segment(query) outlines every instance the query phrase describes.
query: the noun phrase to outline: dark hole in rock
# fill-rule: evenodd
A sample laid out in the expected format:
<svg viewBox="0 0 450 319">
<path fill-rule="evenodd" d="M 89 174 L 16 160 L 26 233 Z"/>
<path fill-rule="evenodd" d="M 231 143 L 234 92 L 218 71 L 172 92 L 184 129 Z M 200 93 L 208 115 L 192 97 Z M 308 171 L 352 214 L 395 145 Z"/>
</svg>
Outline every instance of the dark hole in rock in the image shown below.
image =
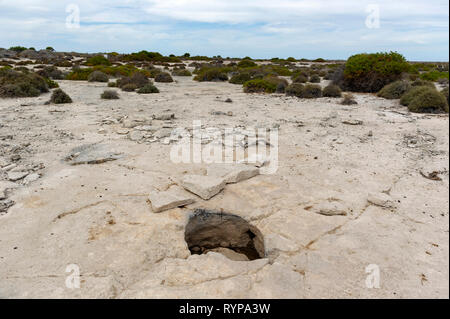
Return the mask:
<svg viewBox="0 0 450 319">
<path fill-rule="evenodd" d="M 211 251 L 220 253 L 233 260 L 238 260 L 242 261 L 259 259 L 265 257 L 264 240 L 260 231 L 255 227 L 239 216 L 210 210 L 199 209 L 195 209 L 189 220 L 185 230 L 185 239 L 192 254 L 205 254 Z"/>
</svg>

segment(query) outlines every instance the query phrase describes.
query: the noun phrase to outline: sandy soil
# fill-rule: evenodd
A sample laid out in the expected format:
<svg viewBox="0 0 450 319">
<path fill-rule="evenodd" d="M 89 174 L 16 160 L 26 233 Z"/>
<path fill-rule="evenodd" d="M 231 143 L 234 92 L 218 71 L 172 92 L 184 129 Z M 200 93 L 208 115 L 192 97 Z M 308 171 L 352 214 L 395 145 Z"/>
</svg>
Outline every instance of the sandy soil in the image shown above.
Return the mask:
<svg viewBox="0 0 450 319">
<path fill-rule="evenodd" d="M 0 298 L 6 298 L 271 298 L 449 298 L 449 162 L 448 116 L 411 114 L 396 101 L 385 100 L 368 94 L 356 94 L 358 105 L 342 106 L 338 99 L 326 98 L 304 100 L 278 95 L 251 95 L 243 93 L 241 86 L 227 83 L 198 83 L 189 78 L 175 77 L 176 83 L 157 83 L 160 94 L 141 95 L 121 91 L 119 100 L 101 100 L 100 96 L 107 84 L 67 81 L 57 81 L 75 102 L 67 105 L 44 105 L 50 94 L 34 98 L 0 100 L 0 185 L 7 198 L 1 201 L 6 207 L 0 217 Z M 278 171 L 272 175 L 260 175 L 239 183 L 227 185 L 223 191 L 208 201 L 197 198 L 194 204 L 155 214 L 148 200 L 149 193 L 179 183 L 185 174 L 205 174 L 208 164 L 177 164 L 170 161 L 169 153 L 172 145 L 154 136 L 165 136 L 170 127 L 192 128 L 192 120 L 201 120 L 205 127 L 258 127 L 279 128 Z M 258 228 L 264 236 L 266 258 L 250 261 L 233 261 L 218 253 L 191 255 L 184 238 L 184 229 L 191 211 L 197 207 L 220 210 L 239 215 Z M 72 166 L 64 160 L 73 148 L 90 143 L 100 143 L 110 151 L 123 154 L 120 159 L 103 163 Z M 80 268 L 81 288 L 66 288 L 66 266 L 75 264 Z M 126 117 L 143 119 L 154 131 L 141 133 L 136 129 L 123 127 Z M 366 282 L 372 273 L 374 265 L 380 270 L 380 288 L 368 288 Z M 173 112 L 176 118 L 169 122 L 152 120 L 152 115 Z M 12 182 L 7 180 L 24 171 L 33 177 Z M 232 115 L 210 115 L 212 111 L 232 112 Z M 233 103 L 224 103 L 230 97 Z"/>
</svg>

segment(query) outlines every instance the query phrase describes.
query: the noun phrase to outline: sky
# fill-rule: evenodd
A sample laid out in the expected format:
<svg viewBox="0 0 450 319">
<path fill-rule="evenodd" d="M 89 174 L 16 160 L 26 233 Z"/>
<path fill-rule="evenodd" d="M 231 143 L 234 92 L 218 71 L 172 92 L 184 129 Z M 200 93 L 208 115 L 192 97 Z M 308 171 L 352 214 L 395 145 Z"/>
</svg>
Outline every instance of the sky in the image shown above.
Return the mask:
<svg viewBox="0 0 450 319">
<path fill-rule="evenodd" d="M 449 1 L 434 0 L 270 0 L 117 0 L 0 0 L 0 47 L 7 48 L 18 45 L 40 49 L 51 45 L 58 51 L 95 52 L 111 52 L 128 53 L 143 50 L 179 55 L 186 53 L 209 56 L 267 58 L 279 57 L 345 59 L 354 54 L 365 52 L 396 51 L 404 55 L 408 60 L 421 61 L 449 61 Z"/>
</svg>

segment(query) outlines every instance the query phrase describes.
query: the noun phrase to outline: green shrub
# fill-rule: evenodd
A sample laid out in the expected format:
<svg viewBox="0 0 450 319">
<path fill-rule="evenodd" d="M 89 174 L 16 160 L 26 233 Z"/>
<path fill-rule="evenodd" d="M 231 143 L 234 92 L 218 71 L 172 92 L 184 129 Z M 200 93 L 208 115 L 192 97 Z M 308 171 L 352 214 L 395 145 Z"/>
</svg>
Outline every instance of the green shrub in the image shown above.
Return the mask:
<svg viewBox="0 0 450 319">
<path fill-rule="evenodd" d="M 122 86 L 121 87 L 122 90 L 128 92 L 132 92 L 136 90 L 138 88 L 136 84 L 132 83 L 127 83 L 129 84 L 126 84 Z"/>
<path fill-rule="evenodd" d="M 88 58 L 86 62 L 86 65 L 91 66 L 96 66 L 101 65 L 110 66 L 111 64 L 111 62 L 106 58 L 102 55 L 96 55 L 96 56 Z"/>
<path fill-rule="evenodd" d="M 241 68 L 245 68 L 256 67 L 257 65 L 256 63 L 250 60 L 244 60 L 240 61 L 237 65 L 237 67 Z"/>
<path fill-rule="evenodd" d="M 344 96 L 341 102 L 342 105 L 350 105 L 357 104 L 357 103 L 353 95 L 348 93 L 346 94 L 344 94 Z"/>
<path fill-rule="evenodd" d="M 436 90 L 430 88 L 423 91 L 412 99 L 407 108 L 412 112 L 423 113 L 433 113 L 448 112 L 449 110 L 447 99 L 446 100 L 445 96 Z"/>
<path fill-rule="evenodd" d="M 319 76 L 315 74 L 311 76 L 309 82 L 314 83 L 320 83 L 321 81 L 320 76 Z"/>
<path fill-rule="evenodd" d="M 129 64 L 125 65 L 109 66 L 103 66 L 101 65 L 93 67 L 93 70 L 97 70 L 107 74 L 114 77 L 125 76 L 130 76 L 134 73 L 138 72 L 142 73 L 148 77 L 149 76 L 150 76 L 149 72 L 145 70 L 140 70 L 134 66 Z"/>
<path fill-rule="evenodd" d="M 341 97 L 342 93 L 340 87 L 336 85 L 332 84 L 330 84 L 323 89 L 323 93 L 322 91 L 324 97 Z"/>
<path fill-rule="evenodd" d="M 80 68 L 75 67 L 66 77 L 66 80 L 85 81 L 87 81 L 89 76 L 93 71 L 93 69 L 91 68 Z"/>
<path fill-rule="evenodd" d="M 52 89 L 54 88 L 58 88 L 59 86 L 60 85 L 56 82 L 48 78 L 44 78 L 45 82 L 46 81 L 48 88 Z"/>
<path fill-rule="evenodd" d="M 72 100 L 67 93 L 66 93 L 61 89 L 57 89 L 55 90 L 54 90 L 51 96 L 50 101 L 51 103 L 58 104 L 72 103 Z"/>
<path fill-rule="evenodd" d="M 377 95 L 386 99 L 400 99 L 402 95 L 411 89 L 411 85 L 408 81 L 400 80 L 389 84 L 385 86 L 379 91 Z"/>
<path fill-rule="evenodd" d="M 284 66 L 276 65 L 264 65 L 259 67 L 267 73 L 280 76 L 290 76 L 292 75 L 292 71 L 288 68 Z"/>
<path fill-rule="evenodd" d="M 27 48 L 22 46 L 12 46 L 14 47 L 10 47 L 9 50 L 17 52 L 21 52 L 27 50 Z"/>
<path fill-rule="evenodd" d="M 228 81 L 228 76 L 225 68 L 219 67 L 207 67 L 199 70 L 194 80 L 202 82 L 203 81 Z"/>
<path fill-rule="evenodd" d="M 435 82 L 442 78 L 449 79 L 449 72 L 443 72 L 435 70 L 434 70 L 421 74 L 420 77 L 423 80 L 431 81 Z"/>
<path fill-rule="evenodd" d="M 142 94 L 148 94 L 155 93 L 159 93 L 159 90 L 154 85 L 149 83 L 150 84 L 147 84 L 138 90 L 137 93 Z"/>
<path fill-rule="evenodd" d="M 117 91 L 113 90 L 105 90 L 101 95 L 101 99 L 119 99 L 119 95 L 118 95 Z"/>
<path fill-rule="evenodd" d="M 400 100 L 400 104 L 406 106 L 408 106 L 415 97 L 426 91 L 431 90 L 435 90 L 434 85 L 433 87 L 427 86 L 415 86 L 410 90 L 406 92 L 406 93 L 401 96 Z"/>
<path fill-rule="evenodd" d="M 95 71 L 90 74 L 89 73 L 88 80 L 90 82 L 108 82 L 109 80 L 108 75 L 100 71 Z"/>
<path fill-rule="evenodd" d="M 27 73 L 15 71 L 7 67 L 3 67 L 5 68 L 0 68 L 0 97 L 35 97 L 40 95 L 41 93 L 48 92 L 48 86 L 45 79 L 37 74 L 36 73 L 28 72 Z"/>
<path fill-rule="evenodd" d="M 400 79 L 403 73 L 408 71 L 410 67 L 403 56 L 395 52 L 391 52 L 389 53 L 359 54 L 351 56 L 346 62 L 343 74 L 342 73 L 343 78 L 338 80 L 336 84 L 341 84 L 345 90 L 360 92 L 377 92 L 382 89 L 385 85 Z"/>
<path fill-rule="evenodd" d="M 243 86 L 245 94 L 246 93 L 272 93 L 276 92 L 277 86 L 275 83 L 265 79 L 256 79 L 245 82 Z"/>
<path fill-rule="evenodd" d="M 269 75 L 269 76 L 264 77 L 264 80 L 269 81 L 267 82 L 272 83 L 277 87 L 280 85 L 287 87 L 289 83 L 288 82 L 287 80 L 273 75 Z M 284 93 L 284 92 L 285 91 L 281 92 Z"/>
<path fill-rule="evenodd" d="M 292 83 L 287 87 L 285 91 L 286 95 L 291 96 L 295 96 L 300 98 L 303 96 L 304 90 L 304 85 L 300 83 Z"/>
<path fill-rule="evenodd" d="M 108 82 L 107 86 L 110 87 L 117 87 L 118 86 L 116 81 L 111 81 L 109 82 Z"/>
<path fill-rule="evenodd" d="M 230 78 L 229 83 L 236 84 L 242 84 L 246 82 L 251 80 L 252 78 L 249 72 L 239 72 L 235 74 Z"/>
<path fill-rule="evenodd" d="M 169 83 L 173 82 L 173 78 L 172 77 L 169 73 L 165 72 L 160 72 L 162 73 L 158 73 L 155 77 L 155 82 L 160 82 Z"/>
<path fill-rule="evenodd" d="M 121 60 L 124 61 L 143 61 L 162 62 L 181 62 L 181 60 L 175 56 L 167 57 L 164 56 L 158 52 L 149 52 L 144 50 L 139 52 L 135 53 L 128 54 L 121 56 Z"/>
</svg>

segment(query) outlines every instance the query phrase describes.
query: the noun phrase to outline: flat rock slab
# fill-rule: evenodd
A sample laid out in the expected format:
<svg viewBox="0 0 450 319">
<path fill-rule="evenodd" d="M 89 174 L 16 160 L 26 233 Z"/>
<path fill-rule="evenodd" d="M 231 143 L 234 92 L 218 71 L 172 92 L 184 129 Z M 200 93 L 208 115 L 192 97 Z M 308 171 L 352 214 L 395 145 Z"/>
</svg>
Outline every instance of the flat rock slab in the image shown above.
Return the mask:
<svg viewBox="0 0 450 319">
<path fill-rule="evenodd" d="M 207 175 L 210 176 L 220 177 L 224 178 L 227 184 L 232 183 L 237 183 L 251 178 L 259 174 L 259 169 L 253 166 L 249 166 L 244 164 L 218 164 L 207 167 Z"/>
<path fill-rule="evenodd" d="M 224 189 L 226 183 L 224 178 L 212 176 L 194 175 L 185 175 L 181 183 L 181 186 L 190 192 L 195 194 L 202 198 L 202 199 L 207 200 L 211 198 L 217 194 Z"/>
<path fill-rule="evenodd" d="M 22 179 L 28 175 L 30 173 L 26 172 L 9 172 L 8 175 L 8 179 L 11 181 L 17 181 Z"/>
<path fill-rule="evenodd" d="M 217 248 L 211 249 L 204 252 L 204 254 L 211 252 L 219 253 L 223 255 L 229 259 L 235 261 L 249 261 L 248 257 L 244 254 L 238 253 L 233 250 L 227 248 L 219 247 Z"/>
<path fill-rule="evenodd" d="M 245 159 L 241 160 L 240 163 L 247 163 L 253 165 L 257 167 L 262 167 L 270 163 L 270 158 L 262 154 L 254 153 L 250 155 Z"/>
<path fill-rule="evenodd" d="M 71 165 L 92 164 L 99 164 L 110 161 L 113 161 L 123 157 L 122 153 L 111 152 L 107 145 L 99 144 L 86 144 L 72 149 L 70 153 L 64 160 Z"/>
<path fill-rule="evenodd" d="M 173 187 L 166 191 L 156 192 L 150 192 L 149 198 L 154 213 L 162 212 L 173 208 L 185 206 L 194 203 L 195 199 L 183 193 L 184 192 L 180 189 Z"/>
</svg>

